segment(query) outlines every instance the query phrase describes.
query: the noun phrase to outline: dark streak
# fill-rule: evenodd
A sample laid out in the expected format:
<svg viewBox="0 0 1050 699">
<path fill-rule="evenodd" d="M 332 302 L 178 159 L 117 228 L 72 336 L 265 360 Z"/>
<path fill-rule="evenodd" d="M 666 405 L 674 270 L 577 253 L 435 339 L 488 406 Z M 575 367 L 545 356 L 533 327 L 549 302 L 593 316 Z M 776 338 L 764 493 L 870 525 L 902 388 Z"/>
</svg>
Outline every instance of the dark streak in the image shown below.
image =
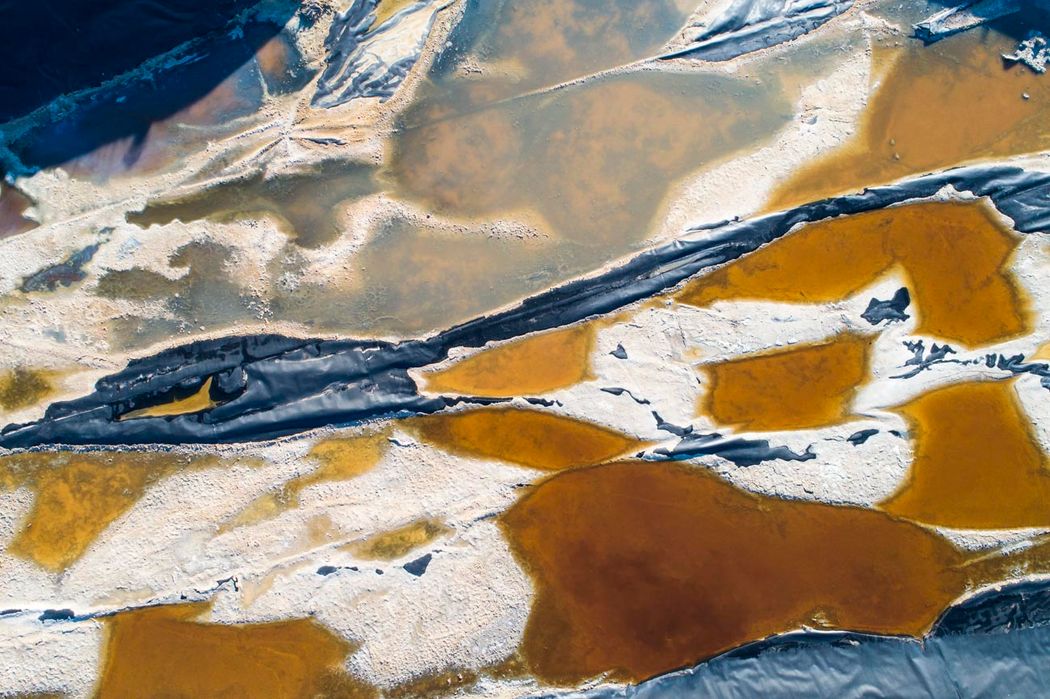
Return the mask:
<svg viewBox="0 0 1050 699">
<path fill-rule="evenodd" d="M 626 395 L 629 397 L 635 402 L 641 405 L 649 405 L 652 403 L 647 399 L 641 399 L 635 396 L 630 390 L 619 387 L 603 387 L 598 390 L 617 396 Z"/>
<path fill-rule="evenodd" d="M 883 320 L 889 322 L 907 320 L 910 316 L 904 312 L 911 302 L 910 295 L 907 288 L 902 287 L 888 300 L 881 300 L 874 298 L 870 300 L 866 310 L 861 314 L 862 318 L 872 325 L 876 325 Z"/>
<path fill-rule="evenodd" d="M 769 441 L 763 439 L 725 438 L 719 433 L 693 434 L 686 436 L 676 445 L 670 449 L 662 448 L 654 450 L 654 454 L 674 460 L 690 459 L 702 456 L 717 455 L 741 467 L 753 466 L 770 460 L 803 461 L 815 459 L 816 455 L 810 446 L 801 454 L 797 453 L 785 446 L 771 446 Z"/>
<path fill-rule="evenodd" d="M 802 223 L 877 209 L 908 200 L 932 196 L 946 186 L 992 199 L 999 210 L 1014 220 L 1018 232 L 1050 230 L 1050 174 L 999 166 L 964 167 L 850 195 L 815 202 L 787 211 L 752 219 L 703 227 L 703 235 L 682 238 L 642 253 L 614 270 L 559 286 L 529 298 L 506 312 L 474 319 L 428 338 L 392 343 L 380 341 L 297 339 L 270 334 L 199 341 L 129 363 L 127 369 L 99 380 L 92 395 L 50 405 L 43 419 L 31 424 L 6 426 L 0 435 L 0 447 L 15 448 L 60 444 L 77 445 L 224 443 L 271 439 L 319 427 L 436 412 L 450 404 L 447 400 L 421 396 L 407 370 L 426 367 L 443 360 L 453 348 L 474 347 L 564 325 L 615 310 L 666 290 L 708 268 L 736 259 L 782 236 Z M 202 413 L 121 421 L 115 419 L 132 406 L 187 383 L 199 383 L 214 374 L 214 386 L 228 400 Z"/>
<path fill-rule="evenodd" d="M 405 571 L 416 577 L 422 576 L 426 571 L 432 559 L 432 554 L 428 553 L 402 566 Z"/>
<path fill-rule="evenodd" d="M 859 446 L 865 443 L 865 442 L 880 431 L 877 429 L 865 429 L 855 432 L 845 439 L 854 446 Z"/>
</svg>

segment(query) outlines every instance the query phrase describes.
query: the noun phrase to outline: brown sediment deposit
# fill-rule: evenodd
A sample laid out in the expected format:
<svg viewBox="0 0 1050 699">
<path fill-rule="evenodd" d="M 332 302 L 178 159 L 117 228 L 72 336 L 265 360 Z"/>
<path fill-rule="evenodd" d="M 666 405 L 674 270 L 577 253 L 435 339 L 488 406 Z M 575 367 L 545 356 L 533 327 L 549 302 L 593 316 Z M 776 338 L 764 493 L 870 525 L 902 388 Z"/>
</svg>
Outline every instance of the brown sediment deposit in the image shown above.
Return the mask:
<svg viewBox="0 0 1050 699">
<path fill-rule="evenodd" d="M 379 696 L 376 689 L 344 672 L 345 658 L 356 648 L 310 619 L 239 625 L 210 623 L 194 620 L 208 610 L 208 605 L 197 603 L 149 608 L 120 613 L 106 620 L 107 638 L 104 665 L 97 691 L 99 699 L 134 697 L 338 697 L 348 699 L 373 699 Z"/>
<path fill-rule="evenodd" d="M 37 223 L 23 214 L 34 204 L 31 200 L 19 190 L 0 182 L 0 239 L 5 237 L 19 234 L 37 227 Z"/>
<path fill-rule="evenodd" d="M 401 191 L 434 211 L 455 217 L 510 216 L 521 209 L 537 213 L 559 238 L 618 251 L 643 239 L 671 184 L 687 174 L 772 134 L 790 112 L 776 92 L 722 76 L 644 71 L 591 80 L 547 95 L 536 95 L 497 103 L 450 116 L 423 103 L 407 116 L 408 123 L 395 133 L 390 145 L 389 173 Z"/>
<path fill-rule="evenodd" d="M 597 463 L 643 448 L 645 444 L 613 430 L 590 423 L 533 410 L 502 408 L 483 408 L 461 412 L 433 415 L 414 419 L 410 424 L 422 441 L 452 452 L 474 457 L 493 458 L 528 467 L 552 471 Z"/>
<path fill-rule="evenodd" d="M 611 463 L 557 474 L 529 492 L 500 519 L 516 557 L 534 578 L 536 594 L 521 649 L 526 663 L 540 679 L 566 685 L 601 675 L 631 682 L 694 663 L 741 644 L 804 626 L 918 636 L 929 630 L 943 608 L 972 588 L 998 580 L 1017 561 L 1003 557 L 978 562 L 932 531 L 876 510 L 758 496 L 737 489 L 710 472 L 683 463 Z"/>
<path fill-rule="evenodd" d="M 370 194 L 375 189 L 370 169 L 360 164 L 333 160 L 322 162 L 305 171 L 276 174 L 268 177 L 264 174 L 226 182 L 184 195 L 150 201 L 142 211 L 128 214 L 127 221 L 143 227 L 176 221 L 189 222 L 206 219 L 227 221 L 263 215 L 274 216 L 282 228 L 302 247 L 318 247 L 337 239 L 343 230 L 339 215 L 339 204 Z"/>
<path fill-rule="evenodd" d="M 742 299 L 781 301 L 793 303 L 826 303 L 841 300 L 856 293 L 892 269 L 899 268 L 907 278 L 918 319 L 917 332 L 974 347 L 1028 333 L 1033 327 L 1027 299 L 1008 267 L 1021 237 L 1006 227 L 983 201 L 965 202 L 925 202 L 830 219 L 809 224 L 743 258 L 689 283 L 676 297 L 683 303 L 703 307 L 715 302 Z"/>
</svg>

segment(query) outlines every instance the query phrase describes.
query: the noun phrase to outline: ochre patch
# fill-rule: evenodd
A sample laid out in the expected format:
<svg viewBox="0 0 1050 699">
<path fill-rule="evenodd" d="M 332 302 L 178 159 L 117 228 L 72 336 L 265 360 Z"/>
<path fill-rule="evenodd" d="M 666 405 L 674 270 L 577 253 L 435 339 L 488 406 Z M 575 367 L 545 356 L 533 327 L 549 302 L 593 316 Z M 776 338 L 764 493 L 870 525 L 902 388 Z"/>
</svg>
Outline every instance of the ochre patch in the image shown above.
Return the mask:
<svg viewBox="0 0 1050 699">
<path fill-rule="evenodd" d="M 251 503 L 233 519 L 221 527 L 221 531 L 228 531 L 240 526 L 254 524 L 274 517 L 284 511 L 298 507 L 300 493 L 309 486 L 324 482 L 349 480 L 370 471 L 379 462 L 388 447 L 391 427 L 376 431 L 367 431 L 359 435 L 324 439 L 315 444 L 306 456 L 320 465 L 314 470 L 283 483 L 278 490 L 264 494 Z"/>
<path fill-rule="evenodd" d="M 37 404 L 54 393 L 54 381 L 58 372 L 22 367 L 0 372 L 0 407 L 8 411 L 23 409 Z"/>
<path fill-rule="evenodd" d="M 208 377 L 196 392 L 184 398 L 161 404 L 131 411 L 121 416 L 121 420 L 149 417 L 171 416 L 195 413 L 210 409 L 218 405 L 210 396 L 212 377 Z"/>
<path fill-rule="evenodd" d="M 413 420 L 411 424 L 423 441 L 452 452 L 468 456 L 499 459 L 520 465 L 545 470 L 558 470 L 597 463 L 643 448 L 644 444 L 621 433 L 590 423 L 537 411 L 500 408 L 487 408 L 462 412 L 432 415 Z"/>
<path fill-rule="evenodd" d="M 590 378 L 590 355 L 594 347 L 595 329 L 592 324 L 584 324 L 531 336 L 480 352 L 460 361 L 445 369 L 425 374 L 425 390 L 435 393 L 458 394 L 488 397 L 509 397 L 541 394 L 574 385 Z"/>
<path fill-rule="evenodd" d="M 771 196 L 767 210 L 784 210 L 803 203 L 971 161 L 1038 151 L 1050 147 L 1050 131 L 1044 127 L 1050 112 L 1050 84 L 1028 68 L 1019 65 L 1005 70 L 1001 54 L 1013 52 L 1017 40 L 1000 32 L 983 30 L 963 32 L 927 47 L 914 40 L 904 49 L 886 49 L 875 54 L 879 60 L 893 60 L 888 51 L 903 51 L 870 102 L 856 137 L 842 148 L 800 170 Z"/>
<path fill-rule="evenodd" d="M 868 380 L 872 338 L 854 334 L 843 334 L 826 342 L 733 359 L 701 367 L 709 380 L 709 389 L 701 401 L 701 414 L 710 415 L 717 423 L 747 430 L 780 430 L 810 428 L 839 423 L 849 418 L 852 400 L 858 388 Z"/>
<path fill-rule="evenodd" d="M 392 560 L 402 557 L 411 551 L 432 541 L 452 531 L 438 520 L 424 519 L 415 521 L 398 528 L 373 535 L 362 541 L 344 547 L 359 558 L 379 560 Z"/>
<path fill-rule="evenodd" d="M 688 284 L 676 297 L 683 303 L 703 307 L 720 300 L 752 299 L 801 303 L 826 303 L 841 300 L 863 289 L 896 266 L 906 275 L 918 318 L 918 332 L 973 347 L 1014 337 L 1032 331 L 1032 319 L 1026 299 L 1007 267 L 1021 238 L 1003 225 L 984 202 L 924 202 L 811 223 L 745 257 Z"/>
<path fill-rule="evenodd" d="M 1005 528 L 1050 526 L 1050 466 L 1017 399 L 1012 381 L 960 383 L 926 393 L 897 409 L 910 423 L 915 450 L 909 478 L 899 491 L 880 506 L 895 515 L 930 524 L 959 528 Z"/>
<path fill-rule="evenodd" d="M 675 462 L 609 464 L 559 473 L 532 490 L 500 519 L 517 559 L 534 577 L 536 595 L 521 649 L 529 668 L 544 681 L 566 685 L 608 673 L 617 680 L 636 681 L 694 663 L 735 646 L 803 626 L 848 629 L 884 634 L 920 635 L 928 630 L 945 606 L 972 586 L 989 582 L 1013 561 L 967 567 L 966 555 L 931 531 L 875 510 L 763 497 L 738 490 L 707 470 Z"/>
<path fill-rule="evenodd" d="M 150 485 L 179 470 L 212 466 L 218 462 L 213 456 L 193 457 L 169 453 L 147 452 L 31 452 L 4 457 L 0 462 L 0 485 L 7 489 L 26 487 L 34 490 L 35 498 L 31 512 L 9 547 L 11 553 L 28 559 L 53 572 L 62 571 L 78 559 L 110 524 L 129 510 L 143 496 Z"/>
</svg>

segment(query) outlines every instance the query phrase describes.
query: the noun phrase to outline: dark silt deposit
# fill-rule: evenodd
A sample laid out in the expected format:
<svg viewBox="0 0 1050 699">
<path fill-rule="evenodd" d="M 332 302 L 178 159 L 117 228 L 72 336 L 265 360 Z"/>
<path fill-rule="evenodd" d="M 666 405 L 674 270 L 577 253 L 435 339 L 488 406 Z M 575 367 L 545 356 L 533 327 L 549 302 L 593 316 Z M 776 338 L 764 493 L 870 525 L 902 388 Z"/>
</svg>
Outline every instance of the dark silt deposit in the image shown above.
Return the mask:
<svg viewBox="0 0 1050 699">
<path fill-rule="evenodd" d="M 63 262 L 44 268 L 24 279 L 21 286 L 22 292 L 55 291 L 58 286 L 67 287 L 84 279 L 87 273 L 82 269 L 93 257 L 100 247 L 100 243 L 94 243 L 74 253 Z"/>
<path fill-rule="evenodd" d="M 901 287 L 889 300 L 871 299 L 866 310 L 860 316 L 872 325 L 877 325 L 881 322 L 904 321 L 910 317 L 905 311 L 911 302 L 910 295 L 907 288 Z"/>
<path fill-rule="evenodd" d="M 1046 580 L 1020 583 L 984 593 L 949 608 L 927 636 L 921 640 L 844 632 L 794 632 L 749 644 L 696 666 L 648 680 L 637 685 L 572 695 L 589 699 L 699 697 L 825 697 L 880 696 L 905 699 L 1002 696 L 1047 697 L 1050 684 L 1050 584 Z"/>
<path fill-rule="evenodd" d="M 659 448 L 654 451 L 655 456 L 677 460 L 690 459 L 705 456 L 716 455 L 726 459 L 738 466 L 751 466 L 773 460 L 796 461 L 806 461 L 816 458 L 816 454 L 808 449 L 802 453 L 798 453 L 785 446 L 773 446 L 766 439 L 725 438 L 720 433 L 686 434 L 677 445 L 670 449 Z"/>
<path fill-rule="evenodd" d="M 755 219 L 720 223 L 692 230 L 685 237 L 648 251 L 603 274 L 575 281 L 529 298 L 508 311 L 472 320 L 428 338 L 396 342 L 340 340 L 307 340 L 269 335 L 197 342 L 133 362 L 125 370 L 99 381 L 94 393 L 73 401 L 53 404 L 40 422 L 6 427 L 0 437 L 0 447 L 13 448 L 55 444 L 104 445 L 158 443 L 212 443 L 270 439 L 326 425 L 342 425 L 399 414 L 436 412 L 446 406 L 444 400 L 419 396 L 407 370 L 436 364 L 455 347 L 474 347 L 564 325 L 609 312 L 665 290 L 708 268 L 738 258 L 782 236 L 799 224 L 877 209 L 908 200 L 931 197 L 946 186 L 989 198 L 1022 234 L 1050 229 L 1050 175 L 999 166 L 958 168 L 855 194 L 823 200 Z M 212 394 L 217 406 L 197 414 L 118 420 L 127 412 L 168 401 L 177 393 L 198 389 L 213 376 Z"/>
</svg>

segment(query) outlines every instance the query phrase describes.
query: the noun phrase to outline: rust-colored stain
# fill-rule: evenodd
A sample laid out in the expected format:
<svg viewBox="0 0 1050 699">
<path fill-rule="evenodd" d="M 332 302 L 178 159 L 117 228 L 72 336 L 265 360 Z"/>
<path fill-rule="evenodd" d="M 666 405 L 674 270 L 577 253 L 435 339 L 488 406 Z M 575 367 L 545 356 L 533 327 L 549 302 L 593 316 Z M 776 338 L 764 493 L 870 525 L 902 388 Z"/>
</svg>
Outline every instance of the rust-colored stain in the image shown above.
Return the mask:
<svg viewBox="0 0 1050 699">
<path fill-rule="evenodd" d="M 893 60 L 889 52 L 902 51 L 873 97 L 853 141 L 801 170 L 774 192 L 766 206 L 767 210 L 783 210 L 803 203 L 971 161 L 1037 151 L 1050 147 L 1050 131 L 1044 127 L 1050 112 L 1050 84 L 1025 66 L 1005 67 L 1000 54 L 1014 51 L 1016 39 L 992 30 L 978 29 L 955 35 L 928 47 L 913 39 L 904 49 L 880 49 L 875 54 L 880 61 Z"/>
<path fill-rule="evenodd" d="M 411 423 L 422 441 L 452 452 L 468 456 L 498 459 L 523 466 L 552 471 L 602 462 L 644 448 L 645 444 L 616 431 L 591 423 L 533 410 L 498 408 L 484 408 L 462 412 L 432 415 L 416 419 Z"/>
<path fill-rule="evenodd" d="M 106 620 L 107 638 L 104 665 L 97 691 L 99 699 L 138 697 L 326 697 L 348 699 L 372 699 L 379 696 L 376 689 L 344 672 L 344 660 L 356 648 L 310 619 L 243 625 L 208 623 L 194 620 L 208 610 L 208 605 L 197 603 L 144 609 L 120 613 Z"/>
<path fill-rule="evenodd" d="M 853 295 L 897 266 L 906 277 L 918 318 L 917 332 L 974 347 L 1021 335 L 1033 330 L 1027 299 L 1008 267 L 1021 237 L 1006 227 L 985 202 L 926 202 L 825 220 L 807 225 L 741 259 L 688 284 L 677 296 L 680 302 L 703 307 L 720 300 L 752 299 L 805 303 L 828 303 Z"/>
<path fill-rule="evenodd" d="M 590 378 L 590 356 L 595 342 L 595 325 L 589 323 L 539 334 L 482 351 L 441 370 L 425 374 L 425 390 L 435 393 L 460 394 L 489 397 L 508 397 L 540 394 L 574 385 Z"/>
<path fill-rule="evenodd" d="M 801 627 L 852 629 L 871 633 L 919 635 L 927 631 L 947 604 L 973 586 L 993 580 L 1006 563 L 1000 561 L 966 567 L 966 555 L 929 530 L 875 510 L 763 497 L 738 490 L 707 470 L 673 462 L 651 463 L 611 463 L 557 474 L 528 493 L 500 519 L 517 559 L 533 575 L 536 591 L 521 650 L 530 669 L 546 683 L 569 684 L 605 674 L 617 680 L 635 681 L 691 664 L 738 645 Z"/>
<path fill-rule="evenodd" d="M 35 493 L 32 509 L 8 549 L 11 553 L 33 561 L 49 571 L 60 572 L 80 558 L 103 531 L 137 502 L 151 485 L 179 470 L 208 467 L 217 464 L 215 457 L 192 457 L 170 453 L 146 452 L 33 452 L 8 456 L 0 460 L 0 486 L 6 489 L 28 487 Z"/>
<path fill-rule="evenodd" d="M 843 422 L 849 418 L 852 400 L 858 388 L 868 380 L 872 337 L 846 333 L 827 341 L 733 359 L 701 367 L 709 380 L 709 389 L 701 400 L 700 411 L 721 424 L 747 430 L 780 430 L 819 427 Z"/>
<path fill-rule="evenodd" d="M 1050 526 L 1050 466 L 1017 399 L 1013 381 L 960 383 L 931 391 L 897 409 L 910 423 L 915 450 L 910 476 L 898 492 L 880 506 L 885 510 L 896 515 L 925 523 L 949 527 L 989 529 Z"/>
</svg>

